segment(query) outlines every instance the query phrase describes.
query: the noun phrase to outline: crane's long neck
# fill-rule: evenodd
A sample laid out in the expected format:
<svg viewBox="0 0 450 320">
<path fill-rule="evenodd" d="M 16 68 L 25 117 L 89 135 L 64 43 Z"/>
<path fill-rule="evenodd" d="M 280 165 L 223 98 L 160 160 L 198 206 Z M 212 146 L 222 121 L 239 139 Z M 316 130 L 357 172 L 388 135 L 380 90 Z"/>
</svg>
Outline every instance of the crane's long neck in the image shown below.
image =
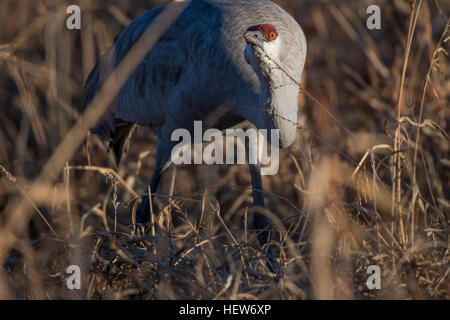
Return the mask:
<svg viewBox="0 0 450 320">
<path fill-rule="evenodd" d="M 289 146 L 295 138 L 297 125 L 296 126 L 299 88 L 286 73 L 273 63 L 267 62 L 260 66 L 262 71 L 258 74 L 261 86 L 260 97 L 260 105 L 267 114 L 266 119 L 268 129 L 280 129 L 280 146 L 285 147 Z"/>
</svg>

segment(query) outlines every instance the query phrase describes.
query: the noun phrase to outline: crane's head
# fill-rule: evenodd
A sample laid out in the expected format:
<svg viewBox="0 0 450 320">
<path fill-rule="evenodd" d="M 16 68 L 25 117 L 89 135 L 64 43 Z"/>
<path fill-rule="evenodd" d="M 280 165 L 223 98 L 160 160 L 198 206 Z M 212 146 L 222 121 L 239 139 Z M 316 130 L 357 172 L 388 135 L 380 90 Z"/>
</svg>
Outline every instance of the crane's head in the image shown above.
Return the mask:
<svg viewBox="0 0 450 320">
<path fill-rule="evenodd" d="M 259 24 L 261 25 L 252 26 L 248 28 L 244 35 L 247 45 L 245 52 L 245 56 L 246 60 L 259 75 L 262 71 L 264 75 L 264 70 L 275 62 L 279 63 L 281 50 L 281 38 L 276 28 L 270 24 Z"/>
<path fill-rule="evenodd" d="M 244 36 L 248 42 L 257 45 L 263 45 L 264 42 L 270 43 L 278 38 L 278 33 L 276 29 L 273 25 L 269 24 L 259 24 L 261 25 L 250 26 L 245 33 Z"/>
<path fill-rule="evenodd" d="M 261 85 L 260 98 L 261 108 L 267 112 L 262 112 L 258 115 L 253 115 L 253 124 L 260 129 L 267 129 L 271 132 L 273 128 L 279 130 L 279 146 L 282 148 L 288 147 L 294 142 L 297 130 L 297 116 L 299 88 L 297 84 L 287 72 L 286 69 L 292 71 L 292 64 L 293 56 L 298 53 L 300 57 L 301 51 L 296 53 L 294 50 L 299 49 L 292 45 L 294 37 L 298 35 L 293 31 L 292 35 L 284 33 L 283 34 L 286 39 L 277 31 L 276 27 L 270 24 L 261 24 L 248 28 L 244 35 L 247 45 L 245 49 L 244 55 L 247 62 L 255 72 L 259 79 Z M 290 63 L 285 64 L 288 59 Z"/>
</svg>

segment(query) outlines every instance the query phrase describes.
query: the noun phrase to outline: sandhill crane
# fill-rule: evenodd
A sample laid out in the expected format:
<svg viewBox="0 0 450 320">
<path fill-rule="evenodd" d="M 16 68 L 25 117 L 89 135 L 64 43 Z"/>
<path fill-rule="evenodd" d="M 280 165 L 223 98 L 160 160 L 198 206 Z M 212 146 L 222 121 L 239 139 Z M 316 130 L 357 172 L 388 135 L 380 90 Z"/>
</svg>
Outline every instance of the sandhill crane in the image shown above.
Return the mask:
<svg viewBox="0 0 450 320">
<path fill-rule="evenodd" d="M 170 138 L 173 131 L 180 127 L 192 131 L 194 120 L 203 120 L 220 108 L 226 107 L 227 112 L 215 123 L 215 128 L 223 129 L 233 126 L 247 127 L 251 125 L 259 129 L 279 129 L 279 146 L 284 149 L 292 144 L 296 134 L 297 109 L 300 80 L 306 58 L 306 39 L 298 23 L 283 9 L 270 0 L 193 0 L 167 31 L 120 90 L 113 107 L 95 131 L 112 150 L 119 161 L 125 142 L 136 124 L 151 127 L 158 135 L 155 167 L 149 189 L 156 191 L 162 172 L 170 161 L 171 151 L 175 143 Z M 117 38 L 113 47 L 115 56 L 114 65 L 118 64 L 132 46 L 165 7 L 160 7 L 146 13 L 132 22 Z M 258 165 L 250 164 L 254 204 L 264 207 L 261 173 Z M 86 106 L 92 99 L 101 86 L 101 67 L 95 66 L 86 84 Z M 149 203 L 144 199 L 138 210 L 138 221 L 145 222 L 149 220 Z M 260 214 L 254 214 L 254 226 L 258 231 L 267 226 L 269 220 Z M 260 235 L 259 240 L 263 244 L 268 241 L 268 232 Z"/>
</svg>

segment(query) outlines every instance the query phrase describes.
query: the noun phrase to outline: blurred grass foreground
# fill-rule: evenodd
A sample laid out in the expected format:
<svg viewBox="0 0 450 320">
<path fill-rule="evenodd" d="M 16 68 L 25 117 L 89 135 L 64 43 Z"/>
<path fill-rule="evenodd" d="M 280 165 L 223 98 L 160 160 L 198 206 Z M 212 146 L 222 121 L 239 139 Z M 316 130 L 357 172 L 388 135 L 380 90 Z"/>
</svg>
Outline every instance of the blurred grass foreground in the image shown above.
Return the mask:
<svg viewBox="0 0 450 320">
<path fill-rule="evenodd" d="M 0 9 L 0 299 L 450 299 L 449 205 L 450 179 L 449 140 L 450 115 L 448 103 L 450 88 L 448 55 L 450 2 L 438 0 L 377 0 L 382 12 L 382 30 L 370 30 L 366 28 L 367 7 L 373 4 L 371 0 L 279 0 L 275 1 L 294 16 L 305 32 L 308 42 L 308 53 L 300 97 L 297 139 L 293 146 L 280 152 L 280 174 L 263 178 L 267 208 L 265 212 L 273 221 L 273 245 L 284 272 L 270 273 L 252 226 L 251 178 L 246 165 L 199 165 L 171 167 L 163 177 L 163 186 L 154 199 L 152 224 L 146 228 L 134 225 L 135 199 L 145 193 L 153 170 L 156 138 L 149 128 L 137 128 L 125 159 L 118 168 L 112 167 L 104 148 L 97 137 L 86 132 L 102 114 L 82 114 L 83 88 L 89 72 L 125 26 L 141 14 L 168 1 L 78 0 L 82 15 L 81 30 L 67 30 L 66 25 L 68 1 L 42 0 L 1 0 Z M 81 290 L 68 290 L 66 268 L 75 264 L 81 268 Z M 369 266 L 377 266 L 381 273 L 380 289 L 368 289 Z M 104 93 L 98 104 L 106 104 L 110 96 Z"/>
</svg>

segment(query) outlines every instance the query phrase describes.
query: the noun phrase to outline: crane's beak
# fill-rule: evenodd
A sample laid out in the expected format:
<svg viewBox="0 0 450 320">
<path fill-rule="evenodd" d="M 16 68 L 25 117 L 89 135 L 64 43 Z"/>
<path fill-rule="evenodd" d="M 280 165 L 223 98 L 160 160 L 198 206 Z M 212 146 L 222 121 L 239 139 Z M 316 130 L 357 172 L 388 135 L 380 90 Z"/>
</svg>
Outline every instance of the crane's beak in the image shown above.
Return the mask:
<svg viewBox="0 0 450 320">
<path fill-rule="evenodd" d="M 248 32 L 244 33 L 244 37 L 247 43 L 250 44 L 254 45 L 259 46 L 261 45 L 260 41 L 255 34 L 255 32 L 251 31 L 246 31 Z"/>
</svg>

